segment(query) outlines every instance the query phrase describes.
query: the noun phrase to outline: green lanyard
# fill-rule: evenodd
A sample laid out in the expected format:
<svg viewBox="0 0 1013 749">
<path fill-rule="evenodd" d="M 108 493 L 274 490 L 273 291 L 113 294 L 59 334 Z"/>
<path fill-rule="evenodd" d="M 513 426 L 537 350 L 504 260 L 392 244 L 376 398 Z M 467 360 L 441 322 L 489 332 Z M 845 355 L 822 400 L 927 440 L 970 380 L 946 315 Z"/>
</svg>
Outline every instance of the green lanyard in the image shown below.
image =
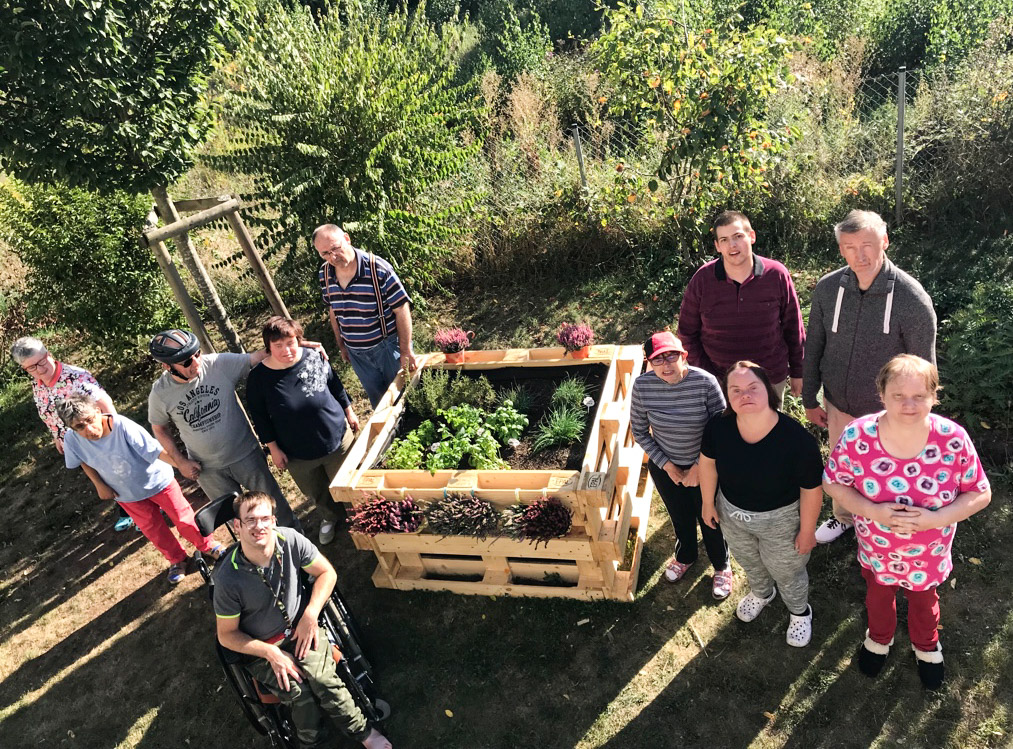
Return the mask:
<svg viewBox="0 0 1013 749">
<path fill-rule="evenodd" d="M 294 627 L 282 600 L 284 596 L 283 561 L 281 549 L 276 539 L 274 557 L 278 564 L 279 574 L 279 585 L 277 595 L 275 592 L 265 573 L 265 569 L 261 567 L 256 567 L 258 573 L 265 586 L 267 587 L 277 607 L 283 616 L 286 625 L 285 634 L 286 639 L 294 629 Z"/>
</svg>

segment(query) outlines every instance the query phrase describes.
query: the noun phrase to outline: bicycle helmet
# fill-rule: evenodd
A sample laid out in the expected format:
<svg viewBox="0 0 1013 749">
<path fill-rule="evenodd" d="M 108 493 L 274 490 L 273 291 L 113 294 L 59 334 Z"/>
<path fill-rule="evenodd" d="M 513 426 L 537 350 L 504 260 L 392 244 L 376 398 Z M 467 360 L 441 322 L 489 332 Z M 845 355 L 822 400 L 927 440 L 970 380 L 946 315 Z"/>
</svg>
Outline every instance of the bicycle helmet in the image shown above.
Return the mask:
<svg viewBox="0 0 1013 749">
<path fill-rule="evenodd" d="M 185 361 L 199 351 L 200 347 L 197 337 L 190 331 L 175 329 L 158 332 L 149 343 L 149 352 L 156 361 L 167 364 L 174 364 Z"/>
</svg>

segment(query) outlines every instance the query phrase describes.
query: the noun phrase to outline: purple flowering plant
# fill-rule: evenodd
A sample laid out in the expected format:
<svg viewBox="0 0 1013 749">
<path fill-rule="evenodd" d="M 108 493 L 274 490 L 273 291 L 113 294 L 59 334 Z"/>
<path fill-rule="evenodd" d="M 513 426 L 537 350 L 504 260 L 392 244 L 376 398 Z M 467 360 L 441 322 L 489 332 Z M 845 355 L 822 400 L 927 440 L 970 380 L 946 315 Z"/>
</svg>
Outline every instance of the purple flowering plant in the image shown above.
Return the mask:
<svg viewBox="0 0 1013 749">
<path fill-rule="evenodd" d="M 466 332 L 460 328 L 449 328 L 445 329 L 439 329 L 434 336 L 434 343 L 441 352 L 445 354 L 449 354 L 461 352 L 468 347 L 474 334 Z"/>
<path fill-rule="evenodd" d="M 352 531 L 372 537 L 380 533 L 413 533 L 420 528 L 423 518 L 422 510 L 414 499 L 409 496 L 399 500 L 387 499 L 377 494 L 365 494 L 367 501 L 351 509 L 350 517 L 350 527 Z"/>
<path fill-rule="evenodd" d="M 556 334 L 557 340 L 567 351 L 572 352 L 593 344 L 595 339 L 594 332 L 592 328 L 585 323 L 563 323 L 560 327 Z"/>
</svg>

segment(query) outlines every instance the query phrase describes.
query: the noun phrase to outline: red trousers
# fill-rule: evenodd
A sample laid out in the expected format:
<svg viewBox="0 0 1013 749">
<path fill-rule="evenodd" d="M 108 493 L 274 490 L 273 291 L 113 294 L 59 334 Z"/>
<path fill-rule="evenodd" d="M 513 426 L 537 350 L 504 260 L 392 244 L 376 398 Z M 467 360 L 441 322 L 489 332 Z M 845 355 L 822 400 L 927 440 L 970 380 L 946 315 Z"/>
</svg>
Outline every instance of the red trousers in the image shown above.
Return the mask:
<svg viewBox="0 0 1013 749">
<path fill-rule="evenodd" d="M 936 588 L 920 591 L 913 591 L 895 586 L 887 586 L 876 581 L 873 573 L 864 567 L 860 570 L 867 584 L 866 603 L 869 633 L 870 640 L 887 646 L 892 640 L 897 626 L 896 599 L 898 590 L 903 590 L 908 602 L 908 628 L 910 641 L 917 650 L 928 652 L 935 651 L 939 639 L 937 630 L 940 617 L 939 599 Z"/>
<path fill-rule="evenodd" d="M 213 539 L 201 535 L 195 523 L 194 513 L 191 506 L 184 497 L 177 482 L 174 478 L 167 487 L 158 493 L 146 499 L 133 502 L 118 503 L 133 519 L 138 528 L 172 564 L 184 561 L 188 555 L 161 515 L 160 510 L 164 510 L 182 536 L 203 553 L 209 553 L 214 545 Z"/>
</svg>

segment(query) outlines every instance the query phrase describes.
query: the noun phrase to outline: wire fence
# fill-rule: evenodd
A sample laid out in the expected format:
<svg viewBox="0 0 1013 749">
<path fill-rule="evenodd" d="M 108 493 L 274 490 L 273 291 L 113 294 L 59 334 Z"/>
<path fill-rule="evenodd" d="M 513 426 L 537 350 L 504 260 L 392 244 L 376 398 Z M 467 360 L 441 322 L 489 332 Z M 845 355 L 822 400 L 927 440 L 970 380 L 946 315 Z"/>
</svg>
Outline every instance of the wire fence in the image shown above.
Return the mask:
<svg viewBox="0 0 1013 749">
<path fill-rule="evenodd" d="M 638 124 L 603 116 L 567 125 L 546 108 L 529 117 L 531 104 L 523 112 L 502 114 L 505 124 L 492 132 L 468 172 L 433 190 L 447 197 L 456 191 L 480 196 L 473 210 L 461 219 L 461 243 L 464 260 L 493 272 L 523 273 L 532 260 L 557 252 L 566 268 L 617 257 L 625 250 L 622 238 L 589 231 L 581 200 L 615 181 L 617 168 L 644 175 L 656 174 L 664 143 L 664 134 Z M 953 152 L 953 118 L 962 116 L 953 104 L 954 91 L 945 73 L 904 70 L 874 77 L 845 77 L 813 84 L 804 80 L 772 105 L 772 114 L 790 113 L 801 121 L 804 137 L 794 147 L 792 162 L 805 165 L 809 179 L 824 181 L 823 189 L 852 194 L 858 204 L 865 195 L 877 197 L 876 206 L 900 225 L 910 205 L 921 205 L 955 166 L 973 164 L 977 150 L 988 145 L 988 124 L 966 115 L 958 138 L 965 153 Z M 265 253 L 264 261 L 287 302 L 297 308 L 320 303 L 315 280 L 320 261 L 308 241 L 285 251 Z M 256 308 L 267 304 L 258 300 L 253 276 L 237 247 L 208 233 L 197 245 L 211 260 L 212 277 L 227 287 L 222 295 Z"/>
</svg>

